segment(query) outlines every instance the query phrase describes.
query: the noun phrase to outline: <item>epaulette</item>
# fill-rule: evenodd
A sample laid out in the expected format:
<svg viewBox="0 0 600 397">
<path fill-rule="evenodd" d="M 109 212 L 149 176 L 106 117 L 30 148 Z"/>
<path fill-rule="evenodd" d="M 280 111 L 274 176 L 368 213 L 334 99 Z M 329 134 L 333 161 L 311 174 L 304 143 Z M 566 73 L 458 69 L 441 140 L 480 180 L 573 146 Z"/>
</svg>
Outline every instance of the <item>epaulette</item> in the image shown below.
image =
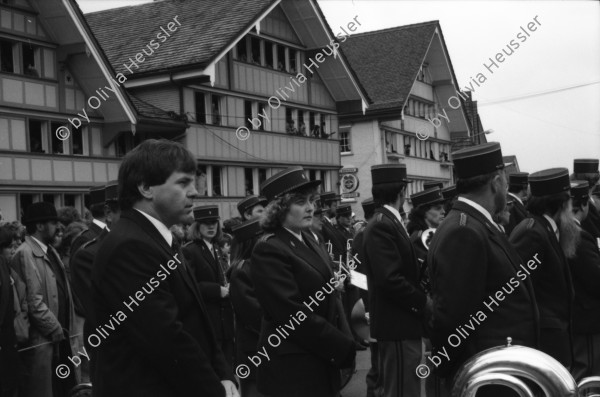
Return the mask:
<svg viewBox="0 0 600 397">
<path fill-rule="evenodd" d="M 265 242 L 270 238 L 274 236 L 274 233 L 267 233 L 265 234 L 264 234 L 258 239 L 257 244 L 260 243 Z"/>
<path fill-rule="evenodd" d="M 379 222 L 381 221 L 383 217 L 383 213 L 379 213 L 377 216 L 376 221 Z"/>
<path fill-rule="evenodd" d="M 94 238 L 89 241 L 81 245 L 79 249 L 84 249 L 89 246 L 97 242 L 97 237 Z"/>
<path fill-rule="evenodd" d="M 535 219 L 533 218 L 529 218 L 527 225 L 528 230 L 529 229 L 532 228 L 535 223 Z"/>
<path fill-rule="evenodd" d="M 181 248 L 187 247 L 189 245 L 193 243 L 193 241 L 190 241 L 186 243 L 181 246 Z"/>
<path fill-rule="evenodd" d="M 467 215 L 465 213 L 461 213 L 460 215 L 460 219 L 459 224 L 461 226 L 466 226 L 467 220 Z"/>
</svg>

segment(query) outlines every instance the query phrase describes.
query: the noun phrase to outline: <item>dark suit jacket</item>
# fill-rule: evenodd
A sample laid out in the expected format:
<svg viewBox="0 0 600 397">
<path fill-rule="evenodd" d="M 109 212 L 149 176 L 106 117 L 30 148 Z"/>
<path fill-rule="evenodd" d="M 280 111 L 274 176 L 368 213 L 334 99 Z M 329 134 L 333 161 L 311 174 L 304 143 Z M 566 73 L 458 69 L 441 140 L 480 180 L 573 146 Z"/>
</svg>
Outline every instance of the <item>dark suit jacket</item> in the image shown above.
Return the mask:
<svg viewBox="0 0 600 397">
<path fill-rule="evenodd" d="M 363 244 L 364 240 L 364 229 L 363 229 L 357 233 L 353 240 L 352 245 L 352 252 L 355 258 L 359 260 L 355 262 L 356 267 L 356 271 L 365 275 L 367 271 L 366 269 L 364 248 Z M 369 312 L 369 291 L 360 289 L 360 296 L 363 301 L 364 306 L 366 312 Z"/>
<path fill-rule="evenodd" d="M 577 334 L 600 334 L 600 251 L 595 239 L 586 231 L 581 229 L 581 241 L 577 249 L 575 257 L 568 260 L 572 276 L 575 295 L 575 300 L 573 308 L 573 332 Z"/>
<path fill-rule="evenodd" d="M 184 246 L 182 250 L 185 257 L 190 266 L 193 270 L 214 329 L 216 337 L 219 341 L 234 340 L 234 319 L 233 308 L 229 297 L 221 298 L 221 286 L 225 286 L 225 281 L 224 274 L 218 259 L 213 256 L 208 247 L 203 241 L 194 241 Z"/>
<path fill-rule="evenodd" d="M 571 307 L 573 300 L 573 289 L 569 265 L 550 223 L 543 217 L 533 216 L 524 220 L 514 229 L 510 237 L 511 242 L 523 260 L 529 262 L 535 255 L 541 264 L 531 271 L 531 277 L 539 310 L 541 340 L 544 341 L 549 332 L 561 331 L 568 337 L 552 342 L 557 345 L 561 343 L 565 346 L 564 350 L 570 350 L 568 336 L 571 326 Z M 570 364 L 572 357 L 554 357 L 566 366 Z M 541 345 L 540 350 L 549 352 L 548 346 Z"/>
<path fill-rule="evenodd" d="M 90 241 L 98 236 L 104 230 L 100 227 L 92 222 L 87 229 L 81 232 L 73 241 L 71 245 L 70 253 L 71 258 L 83 244 Z"/>
<path fill-rule="evenodd" d="M 517 225 L 523 220 L 529 216 L 529 214 L 524 205 L 519 202 L 518 200 L 511 196 L 513 200 L 513 204 L 510 210 L 510 214 L 509 223 L 505 227 L 506 235 L 509 236 Z"/>
<path fill-rule="evenodd" d="M 365 265 L 368 282 L 371 336 L 378 340 L 389 341 L 420 338 L 425 335 L 422 323 L 423 310 L 426 303 L 426 295 L 419 286 L 419 267 L 414 249 L 405 230 L 396 216 L 386 208 L 379 208 L 365 229 L 363 246 L 365 257 Z"/>
<path fill-rule="evenodd" d="M 582 223 L 582 228 L 592 235 L 595 239 L 600 238 L 600 214 L 598 210 L 593 203 L 589 202 L 589 212 L 587 217 Z"/>
<path fill-rule="evenodd" d="M 92 277 L 92 295 L 94 316 L 97 320 L 97 325 L 110 323 L 109 315 L 115 317 L 120 310 L 128 317 L 117 325 L 113 319 L 114 331 L 102 325 L 109 334 L 96 348 L 96 372 L 93 395 L 101 397 L 131 396 L 138 395 L 162 397 L 178 396 L 185 397 L 196 395 L 220 397 L 226 395 L 220 380 L 233 379 L 231 372 L 217 343 L 202 299 L 192 274 L 185 264 L 181 253 L 171 248 L 152 223 L 136 210 L 123 211 L 120 219 L 103 241 L 93 264 Z M 175 255 L 182 263 L 175 262 L 175 270 L 167 268 L 168 262 L 174 260 Z M 141 291 L 143 300 L 135 300 L 137 291 Z M 132 309 L 127 309 L 126 302 Z"/>
<path fill-rule="evenodd" d="M 245 363 L 248 355 L 256 355 L 261 325 L 262 311 L 254 290 L 254 286 L 251 279 L 250 272 L 251 263 L 249 259 L 243 262 L 240 266 L 232 269 L 230 277 L 230 297 L 235 315 L 236 325 L 236 363 L 239 364 Z M 250 371 L 250 378 L 255 378 L 255 371 Z"/>
<path fill-rule="evenodd" d="M 427 258 L 430 269 L 434 306 L 432 343 L 437 354 L 445 347 L 450 359 L 448 363 L 442 356 L 444 363 L 439 369 L 442 376 L 451 376 L 464 362 L 477 353 L 489 348 L 506 344 L 506 338 L 510 336 L 515 344 L 536 348 L 538 335 L 538 312 L 530 280 L 520 268 L 521 258 L 502 233 L 481 213 L 469 204 L 457 201 L 432 238 Z M 458 347 L 451 347 L 448 339 L 451 334 L 457 334 L 458 325 L 470 334 L 459 342 Z M 495 297 L 497 290 L 503 294 L 503 301 Z M 486 318 L 477 315 L 481 311 Z M 474 328 L 474 332 L 464 325 Z M 472 318 L 479 319 L 477 324 Z"/>
<path fill-rule="evenodd" d="M 271 359 L 258 367 L 258 388 L 263 394 L 278 396 L 331 396 L 339 390 L 339 368 L 353 359 L 355 354 L 355 344 L 349 330 L 341 331 L 345 319 L 337 293 L 334 288 L 339 281 L 334 278 L 326 254 L 307 234 L 303 234 L 303 243 L 285 229 L 279 228 L 272 234 L 263 235 L 253 250 L 251 273 L 256 293 L 264 314 L 258 348 L 259 352 L 264 346 Z M 284 337 L 278 333 L 278 329 L 289 333 Z M 280 344 L 272 335 L 278 336 L 281 340 Z"/>
<path fill-rule="evenodd" d="M 325 245 L 327 250 L 328 243 L 332 244 L 332 251 L 334 258 L 334 262 L 339 262 L 341 254 L 343 261 L 346 257 L 346 243 L 344 237 L 335 226 L 329 220 L 324 217 L 323 220 L 323 224 L 322 233 L 324 240 Z M 338 265 L 336 263 L 334 270 L 337 270 Z"/>
</svg>

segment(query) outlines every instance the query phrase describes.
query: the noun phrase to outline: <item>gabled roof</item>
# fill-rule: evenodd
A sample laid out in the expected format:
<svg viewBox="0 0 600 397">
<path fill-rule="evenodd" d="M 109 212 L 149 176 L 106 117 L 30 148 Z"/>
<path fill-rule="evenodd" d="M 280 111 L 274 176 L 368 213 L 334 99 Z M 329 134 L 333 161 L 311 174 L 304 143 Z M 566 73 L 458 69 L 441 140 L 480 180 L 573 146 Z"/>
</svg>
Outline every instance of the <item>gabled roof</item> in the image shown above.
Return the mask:
<svg viewBox="0 0 600 397">
<path fill-rule="evenodd" d="M 434 33 L 439 26 L 438 21 L 427 22 L 352 35 L 341 45 L 343 51 L 373 103 L 369 106 L 369 110 L 385 109 L 389 108 L 402 107 L 410 92 L 426 54 Z"/>
<path fill-rule="evenodd" d="M 129 73 L 122 64 L 131 64 L 129 58 L 134 58 L 153 38 L 160 46 L 152 56 L 145 56 L 144 63 L 138 63 L 140 69 L 132 68 L 134 76 L 144 74 L 193 65 L 201 68 L 209 64 L 214 57 L 246 28 L 268 7 L 277 0 L 254 0 L 250 1 L 228 0 L 165 0 L 140 5 L 118 8 L 87 14 L 85 16 L 93 32 L 117 73 L 126 71 L 125 75 L 129 77 Z M 164 43 L 157 39 L 157 35 L 176 15 L 181 25 Z M 197 34 L 200 27 L 206 34 Z"/>
</svg>

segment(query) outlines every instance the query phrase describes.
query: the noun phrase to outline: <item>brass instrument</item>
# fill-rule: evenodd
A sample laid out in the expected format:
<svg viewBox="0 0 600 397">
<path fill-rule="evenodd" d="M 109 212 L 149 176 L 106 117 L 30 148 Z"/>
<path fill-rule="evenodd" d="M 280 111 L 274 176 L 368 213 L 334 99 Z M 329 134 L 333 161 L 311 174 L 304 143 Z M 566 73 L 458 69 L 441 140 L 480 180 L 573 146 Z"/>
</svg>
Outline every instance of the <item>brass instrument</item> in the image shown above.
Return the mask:
<svg viewBox="0 0 600 397">
<path fill-rule="evenodd" d="M 521 379 L 527 379 L 538 385 L 547 397 L 576 397 L 583 396 L 583 390 L 600 387 L 600 377 L 590 377 L 583 379 L 578 385 L 567 369 L 552 357 L 538 350 L 522 346 L 511 346 L 512 339 L 507 337 L 507 345 L 492 348 L 481 352 L 474 356 L 463 365 L 455 376 L 452 391 L 452 397 L 474 397 L 481 386 L 494 384 L 499 385 L 504 385 L 515 391 L 522 397 L 535 397 L 530 387 Z"/>
<path fill-rule="evenodd" d="M 430 228 L 423 231 L 422 230 L 421 237 L 421 241 L 424 247 L 428 250 L 429 250 L 429 246 L 434 234 L 436 230 L 436 228 Z"/>
</svg>

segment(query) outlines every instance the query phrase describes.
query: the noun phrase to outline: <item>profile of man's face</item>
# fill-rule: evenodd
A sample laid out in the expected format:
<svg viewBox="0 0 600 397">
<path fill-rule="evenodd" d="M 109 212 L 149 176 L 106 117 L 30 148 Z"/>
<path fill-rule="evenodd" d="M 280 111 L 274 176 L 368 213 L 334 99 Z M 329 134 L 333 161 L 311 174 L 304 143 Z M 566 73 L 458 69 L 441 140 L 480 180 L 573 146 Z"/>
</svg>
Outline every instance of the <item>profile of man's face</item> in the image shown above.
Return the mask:
<svg viewBox="0 0 600 397">
<path fill-rule="evenodd" d="M 193 199 L 198 193 L 195 187 L 195 173 L 185 173 L 176 171 L 171 174 L 163 184 L 150 187 L 152 194 L 152 201 L 154 209 L 165 225 L 169 227 L 175 224 L 190 224 L 194 221 L 193 214 Z"/>
<path fill-rule="evenodd" d="M 56 233 L 58 222 L 56 221 L 50 221 L 42 224 L 38 224 L 38 231 L 40 231 L 40 236 L 45 244 L 49 244 L 53 242 Z"/>
<path fill-rule="evenodd" d="M 503 169 L 497 176 L 492 179 L 492 187 L 494 195 L 494 203 L 495 205 L 494 214 L 498 214 L 504 210 L 507 204 L 508 185 L 506 175 Z"/>
</svg>

